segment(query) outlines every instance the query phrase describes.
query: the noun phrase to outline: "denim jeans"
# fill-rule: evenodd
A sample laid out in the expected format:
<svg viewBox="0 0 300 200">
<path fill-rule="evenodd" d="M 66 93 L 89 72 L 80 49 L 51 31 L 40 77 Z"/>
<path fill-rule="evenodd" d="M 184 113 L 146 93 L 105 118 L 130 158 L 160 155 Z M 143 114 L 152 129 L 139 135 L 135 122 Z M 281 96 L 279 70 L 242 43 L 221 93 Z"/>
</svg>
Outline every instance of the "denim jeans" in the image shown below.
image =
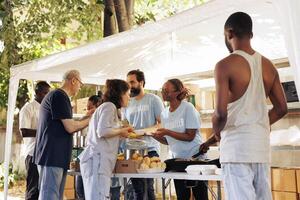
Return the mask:
<svg viewBox="0 0 300 200">
<path fill-rule="evenodd" d="M 57 167 L 53 167 L 45 166 L 38 165 L 39 177 L 39 188 L 40 192 L 39 196 L 39 200 L 63 200 L 63 195 L 66 179 L 67 172 L 65 169 Z"/>
</svg>

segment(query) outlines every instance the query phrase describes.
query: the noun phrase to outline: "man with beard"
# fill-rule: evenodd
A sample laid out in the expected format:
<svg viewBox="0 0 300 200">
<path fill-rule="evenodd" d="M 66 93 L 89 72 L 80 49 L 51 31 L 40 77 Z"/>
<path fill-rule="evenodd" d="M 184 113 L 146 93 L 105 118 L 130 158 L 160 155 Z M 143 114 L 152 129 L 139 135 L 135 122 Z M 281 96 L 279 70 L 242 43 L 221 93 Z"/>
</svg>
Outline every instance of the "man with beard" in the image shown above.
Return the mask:
<svg viewBox="0 0 300 200">
<path fill-rule="evenodd" d="M 270 125 L 282 118 L 287 112 L 287 106 L 285 96 L 280 82 L 278 73 L 271 61 L 252 49 L 250 40 L 253 36 L 252 29 L 252 22 L 251 17 L 247 14 L 242 12 L 238 12 L 231 15 L 227 20 L 224 27 L 225 43 L 231 54 L 217 63 L 215 69 L 216 95 L 216 108 L 212 119 L 213 125 L 214 136 L 200 146 L 200 151 L 206 152 L 208 146 L 220 139 L 220 160 L 223 170 L 224 186 L 226 199 L 235 200 L 252 200 L 256 199 L 271 200 L 272 198 L 269 181 L 270 143 L 269 135 L 270 133 Z M 268 110 L 266 103 L 266 97 L 269 97 L 273 105 L 272 109 Z"/>
<path fill-rule="evenodd" d="M 124 116 L 128 121 L 136 130 L 141 129 L 152 127 L 157 125 L 160 121 L 160 115 L 163 109 L 163 104 L 161 99 L 157 96 L 153 94 L 147 93 L 144 92 L 145 80 L 144 73 L 139 70 L 131 70 L 127 75 L 127 81 L 131 87 L 131 99 L 128 106 L 124 111 Z M 132 179 L 133 189 L 134 187 L 135 196 L 137 200 L 142 200 L 145 192 L 149 200 L 155 199 L 155 195 L 153 185 L 153 179 Z M 159 144 L 156 140 L 151 137 L 146 137 L 145 139 L 148 143 L 148 156 L 151 157 L 158 156 L 159 148 Z M 144 188 L 144 181 L 147 181 L 147 188 Z"/>
</svg>

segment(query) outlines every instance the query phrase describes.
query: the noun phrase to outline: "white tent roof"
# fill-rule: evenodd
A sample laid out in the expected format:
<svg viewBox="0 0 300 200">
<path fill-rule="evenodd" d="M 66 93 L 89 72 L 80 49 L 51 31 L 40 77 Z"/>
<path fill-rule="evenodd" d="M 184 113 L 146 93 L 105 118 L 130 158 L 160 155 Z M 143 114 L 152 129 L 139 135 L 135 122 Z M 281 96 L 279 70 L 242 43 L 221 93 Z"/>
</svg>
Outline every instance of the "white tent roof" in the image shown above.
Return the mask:
<svg viewBox="0 0 300 200">
<path fill-rule="evenodd" d="M 248 13 L 252 16 L 254 23 L 254 32 L 253 45 L 255 49 L 264 55 L 272 59 L 288 57 L 294 72 L 298 94 L 300 86 L 300 45 L 297 37 L 300 33 L 300 1 L 287 0 L 212 0 L 210 2 L 161 21 L 147 24 L 141 27 L 106 38 L 102 40 L 16 66 L 11 68 L 11 76 L 10 80 L 7 121 L 7 131 L 5 147 L 5 182 L 4 199 L 7 199 L 7 185 L 8 167 L 11 151 L 13 116 L 19 79 L 58 81 L 62 80 L 62 74 L 69 69 L 77 69 L 81 72 L 84 83 L 103 84 L 107 78 L 124 78 L 129 70 L 138 68 L 146 73 L 146 88 L 160 88 L 164 80 L 169 77 L 211 70 L 217 61 L 228 54 L 224 43 L 223 30 L 224 22 L 230 14 L 236 11 L 243 11 Z"/>
<path fill-rule="evenodd" d="M 151 88 L 159 88 L 166 77 L 204 71 L 212 69 L 217 61 L 228 54 L 228 52 L 224 44 L 223 28 L 225 21 L 229 15 L 235 11 L 244 11 L 248 13 L 253 17 L 254 25 L 254 35 L 253 44 L 254 48 L 271 59 L 287 57 L 283 34 L 277 18 L 274 6 L 268 1 L 254 0 L 230 0 L 222 1 L 218 1 L 212 1 L 202 6 L 197 7 L 156 23 L 150 23 L 136 29 L 125 32 L 85 45 L 66 51 L 52 55 L 17 66 L 12 68 L 12 76 L 18 76 L 19 78 L 55 81 L 60 81 L 64 72 L 69 69 L 78 69 L 82 74 L 83 80 L 87 83 L 103 84 L 107 78 L 125 78 L 126 74 L 129 70 L 138 68 L 145 72 L 146 76 L 146 87 Z"/>
</svg>

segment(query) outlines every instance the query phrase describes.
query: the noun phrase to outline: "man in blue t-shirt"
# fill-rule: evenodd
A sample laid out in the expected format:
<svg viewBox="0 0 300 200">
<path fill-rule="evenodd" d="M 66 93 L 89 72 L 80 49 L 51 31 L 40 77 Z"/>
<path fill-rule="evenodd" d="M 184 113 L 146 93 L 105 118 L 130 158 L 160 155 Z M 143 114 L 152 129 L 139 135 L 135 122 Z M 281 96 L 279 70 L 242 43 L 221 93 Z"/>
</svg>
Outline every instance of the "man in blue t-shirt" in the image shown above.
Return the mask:
<svg viewBox="0 0 300 200">
<path fill-rule="evenodd" d="M 160 122 L 160 115 L 163 109 L 163 103 L 161 99 L 156 95 L 144 92 L 145 81 L 144 72 L 137 70 L 131 70 L 127 75 L 127 81 L 131 87 L 131 99 L 128 106 L 124 111 L 124 116 L 128 121 L 136 130 L 141 129 L 147 128 L 155 126 Z M 155 199 L 155 195 L 153 185 L 153 179 L 147 179 L 147 190 L 143 187 L 145 179 L 132 179 L 132 182 L 135 194 L 137 200 L 142 200 L 145 192 L 149 200 Z M 144 137 L 148 144 L 148 153 L 149 157 L 160 156 L 158 155 L 159 149 L 159 144 L 156 140 L 151 137 Z"/>
<path fill-rule="evenodd" d="M 66 72 L 63 78 L 63 84 L 61 88 L 49 92 L 42 102 L 40 107 L 38 127 L 37 128 L 36 144 L 34 152 L 34 162 L 38 165 L 39 175 L 39 187 L 40 191 L 39 200 L 59 200 L 63 199 L 63 194 L 66 178 L 67 171 L 71 157 L 73 139 L 72 134 L 77 131 L 82 129 L 88 125 L 90 116 L 93 111 L 90 111 L 85 118 L 79 121 L 74 121 L 72 118 L 72 109 L 69 97 L 77 94 L 82 84 L 78 70 L 71 70 Z"/>
</svg>

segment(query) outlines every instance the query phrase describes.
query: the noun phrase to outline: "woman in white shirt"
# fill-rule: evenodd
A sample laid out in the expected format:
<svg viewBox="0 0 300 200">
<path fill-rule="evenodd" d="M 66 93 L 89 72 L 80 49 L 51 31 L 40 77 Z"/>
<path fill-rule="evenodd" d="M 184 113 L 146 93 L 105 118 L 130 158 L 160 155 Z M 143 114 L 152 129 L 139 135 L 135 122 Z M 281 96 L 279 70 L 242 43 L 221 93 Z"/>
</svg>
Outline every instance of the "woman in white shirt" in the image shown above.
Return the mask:
<svg viewBox="0 0 300 200">
<path fill-rule="evenodd" d="M 199 147 L 202 142 L 202 139 L 199 131 L 200 127 L 200 115 L 193 105 L 185 100 L 188 95 L 188 91 L 179 79 L 170 79 L 163 85 L 162 92 L 163 100 L 169 102 L 170 106 L 164 109 L 161 114 L 161 124 L 163 128 L 158 129 L 154 135 L 154 138 L 164 144 L 169 145 L 173 158 L 178 158 L 189 159 L 195 154 L 199 152 Z M 190 200 L 190 189 L 185 186 L 192 185 L 193 194 L 196 200 L 208 200 L 206 184 L 202 181 L 197 182 L 182 180 L 174 180 L 177 198 L 181 200 Z M 204 158 L 204 155 L 199 156 Z"/>
<path fill-rule="evenodd" d="M 116 161 L 120 137 L 127 137 L 129 133 L 134 130 L 130 127 L 121 128 L 121 124 L 117 114 L 119 108 L 127 106 L 130 98 L 129 94 L 130 92 L 128 83 L 122 80 L 116 79 L 106 81 L 106 89 L 104 95 L 104 103 L 97 108 L 92 117 L 89 124 L 89 129 L 87 137 L 87 146 L 80 156 L 80 167 L 83 180 L 85 196 L 85 200 L 105 200 L 110 198 L 110 183 L 111 177 Z"/>
</svg>

